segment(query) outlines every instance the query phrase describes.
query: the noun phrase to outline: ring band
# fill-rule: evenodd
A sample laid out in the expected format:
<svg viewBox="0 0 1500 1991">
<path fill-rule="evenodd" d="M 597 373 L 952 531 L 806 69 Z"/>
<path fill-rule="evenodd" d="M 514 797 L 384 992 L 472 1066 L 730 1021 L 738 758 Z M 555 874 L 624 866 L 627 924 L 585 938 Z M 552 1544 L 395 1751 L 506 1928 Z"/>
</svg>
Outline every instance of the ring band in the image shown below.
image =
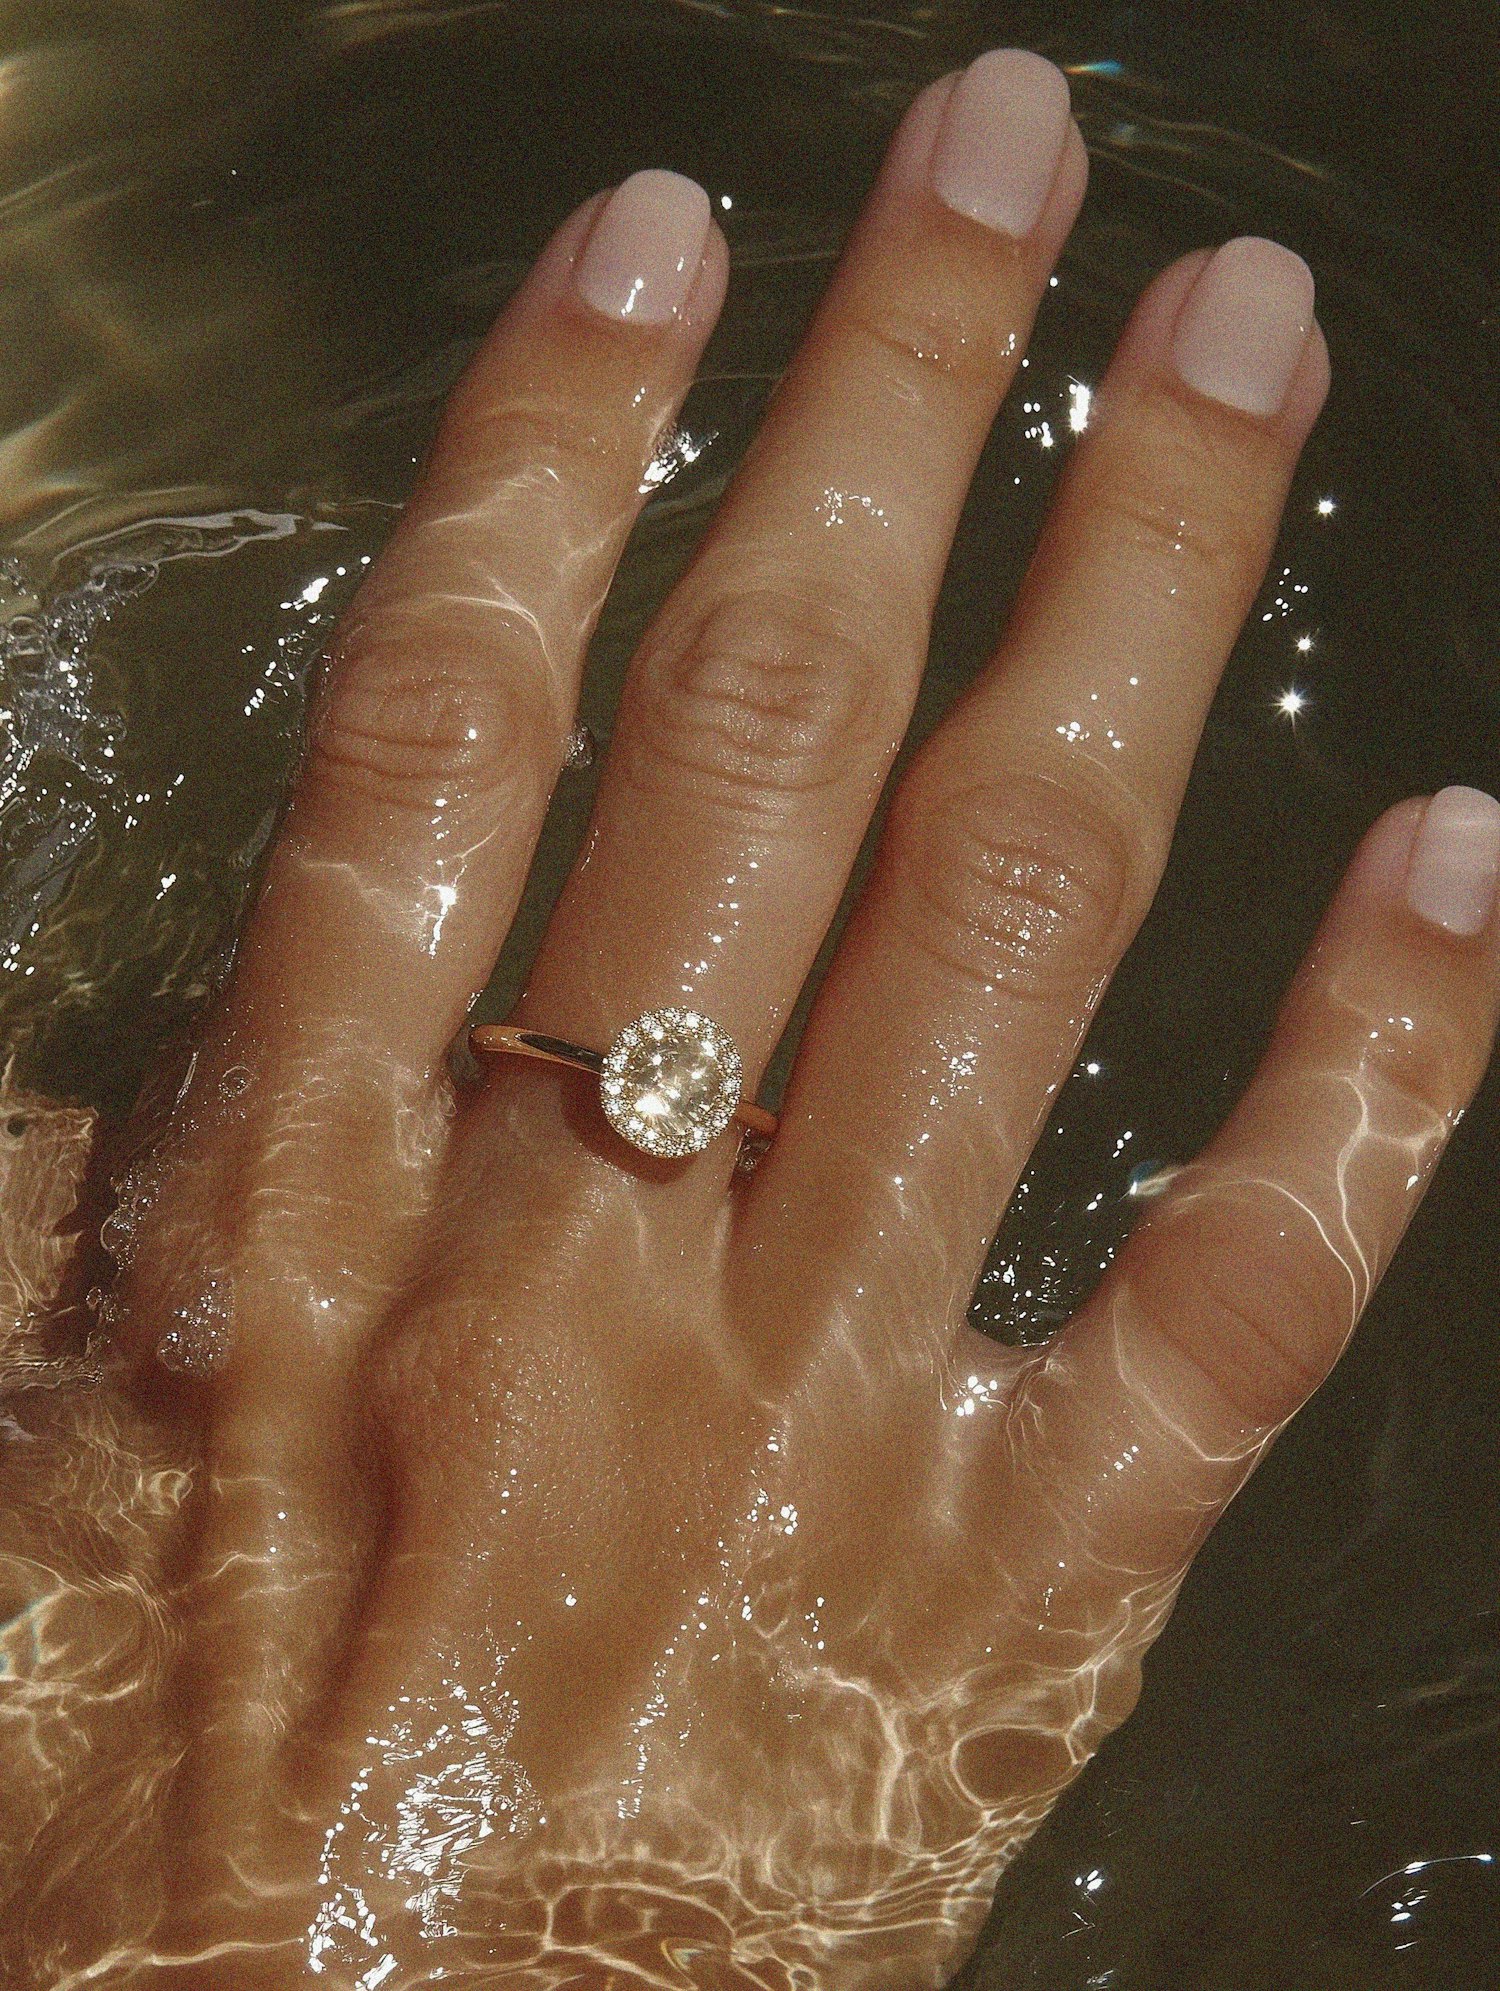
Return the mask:
<svg viewBox="0 0 1500 1991">
<path fill-rule="evenodd" d="M 585 1070 L 599 1079 L 601 1104 L 610 1123 L 633 1147 L 658 1158 L 678 1159 L 701 1152 L 734 1121 L 763 1146 L 776 1135 L 777 1117 L 743 1097 L 743 1064 L 729 1034 L 700 1012 L 674 1007 L 650 1010 L 624 1027 L 605 1054 L 533 1030 L 507 1025 L 483 1025 L 471 1030 L 469 1042 L 475 1054 L 511 1054 Z"/>
</svg>

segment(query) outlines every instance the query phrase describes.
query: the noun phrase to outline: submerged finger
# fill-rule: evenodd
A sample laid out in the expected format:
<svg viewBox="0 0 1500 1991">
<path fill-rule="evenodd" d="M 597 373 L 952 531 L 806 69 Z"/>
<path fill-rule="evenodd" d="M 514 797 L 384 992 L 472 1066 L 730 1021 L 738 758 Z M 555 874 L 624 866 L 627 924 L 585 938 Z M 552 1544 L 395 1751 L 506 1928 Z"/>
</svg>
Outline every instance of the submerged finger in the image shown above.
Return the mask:
<svg viewBox="0 0 1500 1991">
<path fill-rule="evenodd" d="M 892 755 L 905 729 L 927 651 L 930 617 L 975 461 L 1022 352 L 1050 271 L 1082 197 L 1087 162 L 1060 71 L 1042 58 L 1014 49 L 993 54 L 926 91 L 909 112 L 833 282 L 703 547 L 648 634 L 628 677 L 587 848 L 554 916 L 528 991 L 524 1017 L 547 1031 L 595 1043 L 642 1009 L 668 1003 L 706 1009 L 736 1036 L 753 1078 L 772 1049 L 833 916 Z"/>
<path fill-rule="evenodd" d="M 1425 1191 L 1435 1165 L 1489 1061 L 1500 1004 L 1500 804 L 1470 789 L 1455 789 L 1391 811 L 1369 835 L 1286 1002 L 1261 1069 L 1237 1110 L 1197 1163 L 1183 1172 L 1133 1238 L 1089 1305 L 1038 1367 L 1028 1387 L 1029 1473 L 1060 1513 L 1088 1538 L 1102 1567 L 1168 1574 L 1179 1569 L 1269 1443 L 1334 1367 Z"/>
<path fill-rule="evenodd" d="M 377 1476 L 347 1417 L 353 1362 L 409 1267 L 445 1138 L 441 1060 L 511 920 L 563 752 L 588 638 L 642 497 L 649 461 L 690 379 L 722 298 L 727 257 L 701 189 L 670 174 L 641 174 L 579 212 L 559 232 L 455 390 L 414 497 L 338 632 L 290 810 L 245 934 L 233 983 L 161 1147 L 144 1155 L 123 1188 L 116 1240 L 119 1333 L 136 1354 L 211 1393 L 212 1413 L 195 1527 L 196 1603 L 208 1658 L 194 1683 L 193 1721 L 240 1769 L 232 1789 L 261 1777 L 278 1731 L 253 1711 L 291 1709 L 344 1630 L 351 1591 L 379 1524 Z"/>
<path fill-rule="evenodd" d="M 443 1057 L 511 919 L 562 754 L 587 639 L 642 495 L 645 468 L 694 368 L 723 292 L 726 255 L 700 188 L 671 174 L 641 174 L 578 212 L 559 232 L 455 389 L 415 495 L 337 633 L 287 820 L 273 846 L 229 990 L 197 1057 L 163 1144 L 132 1171 L 124 1205 L 148 1217 L 118 1226 L 133 1335 L 174 1368 L 220 1367 L 232 1339 L 235 1386 L 276 1393 L 291 1350 L 344 1351 L 359 1342 L 399 1275 L 445 1144 Z"/>
<path fill-rule="evenodd" d="M 1291 474 L 1329 384 L 1326 350 L 1312 316 L 1312 278 L 1298 257 L 1272 243 L 1246 243 L 1187 258 L 1164 273 L 1141 299 L 1096 397 L 1094 417 L 1053 503 L 1008 629 L 992 664 L 917 754 L 897 789 L 870 881 L 822 990 L 799 1053 L 780 1137 L 754 1188 L 770 1250 L 800 1251 L 808 1229 L 836 1223 L 867 1262 L 886 1263 L 894 1285 L 938 1314 L 963 1307 L 998 1220 L 1094 1009 L 1153 897 L 1208 706 L 1271 554 Z"/>
<path fill-rule="evenodd" d="M 403 1067 L 429 1068 L 442 1056 L 475 990 L 484 984 L 516 906 L 551 789 L 564 757 L 585 651 L 624 543 L 645 496 L 647 467 L 688 385 L 723 298 L 727 256 L 701 188 L 675 174 L 647 171 L 586 206 L 561 229 L 455 389 L 417 490 L 336 635 L 289 817 L 272 855 L 264 893 L 247 932 L 235 993 L 236 1008 L 284 1037 L 304 1031 L 392 1054 Z"/>
</svg>

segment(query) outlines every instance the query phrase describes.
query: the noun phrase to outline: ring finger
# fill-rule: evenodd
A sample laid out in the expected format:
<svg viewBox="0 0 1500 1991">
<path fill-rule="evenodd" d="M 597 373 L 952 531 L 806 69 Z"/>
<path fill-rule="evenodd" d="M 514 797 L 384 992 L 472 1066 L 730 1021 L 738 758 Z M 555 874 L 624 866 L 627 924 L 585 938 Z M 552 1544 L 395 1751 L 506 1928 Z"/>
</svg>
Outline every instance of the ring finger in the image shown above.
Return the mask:
<svg viewBox="0 0 1500 1991">
<path fill-rule="evenodd" d="M 629 675 L 588 842 L 547 933 L 520 1015 L 539 1030 L 599 1042 L 639 1011 L 672 1002 L 706 1009 L 738 1039 L 752 1084 L 775 1042 L 831 920 L 912 704 L 926 654 L 932 608 L 975 461 L 1018 361 L 1049 272 L 1082 200 L 1087 161 L 1060 71 L 1033 54 L 1001 50 L 926 91 L 907 115 L 847 254 L 702 551 L 647 635 Z"/>
</svg>

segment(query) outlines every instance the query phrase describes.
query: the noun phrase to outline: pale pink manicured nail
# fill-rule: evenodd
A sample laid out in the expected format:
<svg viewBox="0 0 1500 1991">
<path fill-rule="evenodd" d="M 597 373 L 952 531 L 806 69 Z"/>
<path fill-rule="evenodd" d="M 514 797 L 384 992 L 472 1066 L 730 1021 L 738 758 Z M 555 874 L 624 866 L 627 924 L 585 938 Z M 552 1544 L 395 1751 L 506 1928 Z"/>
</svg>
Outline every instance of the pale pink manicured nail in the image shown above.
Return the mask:
<svg viewBox="0 0 1500 1991">
<path fill-rule="evenodd" d="M 710 205 L 707 194 L 692 180 L 668 171 L 648 170 L 634 174 L 615 190 L 599 215 L 573 272 L 573 283 L 584 300 L 603 315 L 629 324 L 664 325 L 678 315 L 692 292 L 701 268 L 710 226 Z"/>
<path fill-rule="evenodd" d="M 1314 323 L 1314 279 L 1305 261 L 1279 244 L 1248 236 L 1225 243 L 1202 268 L 1180 311 L 1173 338 L 1173 360 L 1181 377 L 1198 392 L 1248 414 L 1267 418 L 1281 408 Z"/>
<path fill-rule="evenodd" d="M 1500 803 L 1479 789 L 1457 786 L 1443 790 L 1430 801 L 1413 847 L 1406 882 L 1407 903 L 1419 917 L 1460 937 L 1473 937 L 1483 930 L 1493 914 L 1500 877 Z"/>
<path fill-rule="evenodd" d="M 1056 175 L 1069 128 L 1070 88 L 1061 71 L 1043 57 L 1022 49 L 1003 49 L 980 56 L 960 78 L 949 99 L 934 147 L 931 170 L 934 190 L 947 207 L 1013 237 L 1025 236 L 1037 223 Z"/>
</svg>

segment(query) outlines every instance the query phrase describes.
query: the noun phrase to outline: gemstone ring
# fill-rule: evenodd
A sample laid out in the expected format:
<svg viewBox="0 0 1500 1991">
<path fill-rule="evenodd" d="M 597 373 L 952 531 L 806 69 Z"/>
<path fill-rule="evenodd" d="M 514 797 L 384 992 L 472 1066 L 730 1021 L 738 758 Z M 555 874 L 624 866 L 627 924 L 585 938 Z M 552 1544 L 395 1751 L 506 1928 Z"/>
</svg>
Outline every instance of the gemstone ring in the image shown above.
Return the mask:
<svg viewBox="0 0 1500 1991">
<path fill-rule="evenodd" d="M 470 1034 L 471 1049 L 480 1054 L 509 1054 L 573 1066 L 598 1076 L 604 1114 L 616 1131 L 636 1149 L 658 1158 L 679 1159 L 704 1151 L 734 1120 L 763 1147 L 776 1133 L 776 1117 L 743 1098 L 743 1063 L 729 1034 L 703 1014 L 680 1006 L 650 1010 L 622 1029 L 607 1052 L 602 1054 L 535 1031 L 507 1025 L 478 1026 Z"/>
</svg>

